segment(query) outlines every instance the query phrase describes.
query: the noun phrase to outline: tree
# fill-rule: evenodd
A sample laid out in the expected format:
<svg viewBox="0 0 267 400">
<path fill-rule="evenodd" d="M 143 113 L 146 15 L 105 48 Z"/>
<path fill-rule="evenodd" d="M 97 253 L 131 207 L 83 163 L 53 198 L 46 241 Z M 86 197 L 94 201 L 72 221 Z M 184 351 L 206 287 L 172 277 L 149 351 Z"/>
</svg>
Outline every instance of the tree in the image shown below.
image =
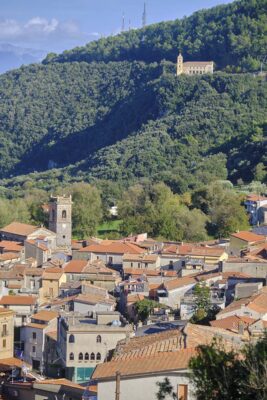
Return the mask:
<svg viewBox="0 0 267 400">
<path fill-rule="evenodd" d="M 210 320 L 213 320 L 215 316 L 218 311 L 217 307 L 213 306 L 211 302 L 211 292 L 209 287 L 204 283 L 197 283 L 193 290 L 193 294 L 195 298 L 194 313 L 190 321 L 192 323 L 204 324 L 208 324 Z"/>
<path fill-rule="evenodd" d="M 84 183 L 78 183 L 80 184 L 75 184 L 69 189 L 72 194 L 73 204 L 73 230 L 74 234 L 81 238 L 92 235 L 96 233 L 97 227 L 100 222 L 102 215 L 102 210 L 101 199 L 100 194 L 97 188 L 88 184 Z"/>
<path fill-rule="evenodd" d="M 135 309 L 137 313 L 138 317 L 138 319 L 142 321 L 143 322 L 148 319 L 149 316 L 153 308 L 155 308 L 161 306 L 158 302 L 152 300 L 146 299 L 138 301 L 135 304 Z"/>
<path fill-rule="evenodd" d="M 265 400 L 267 397 L 267 385 L 266 381 L 267 373 L 267 333 L 265 332 L 263 338 L 259 339 L 257 343 L 251 343 L 241 350 L 241 356 L 235 350 L 226 351 L 221 342 L 215 340 L 209 345 L 202 345 L 198 347 L 198 354 L 190 360 L 189 366 L 192 372 L 191 379 L 195 388 L 196 400 L 203 400 Z"/>
<path fill-rule="evenodd" d="M 238 194 L 232 189 L 228 187 L 225 187 L 224 183 L 218 181 L 210 185 L 195 191 L 192 196 L 192 200 L 193 206 L 201 209 L 209 218 L 208 229 L 210 234 L 214 235 L 217 237 L 226 237 L 230 234 L 238 230 L 244 230 L 249 228 L 248 219 L 244 206 L 242 204 L 243 197 Z"/>
<path fill-rule="evenodd" d="M 177 396 L 173 390 L 173 387 L 170 382 L 169 378 L 165 377 L 163 381 L 164 382 L 158 382 L 156 383 L 159 388 L 159 389 L 156 396 L 157 396 L 157 400 L 164 400 L 168 397 L 170 397 L 175 400 L 176 398 L 177 400 Z"/>
</svg>

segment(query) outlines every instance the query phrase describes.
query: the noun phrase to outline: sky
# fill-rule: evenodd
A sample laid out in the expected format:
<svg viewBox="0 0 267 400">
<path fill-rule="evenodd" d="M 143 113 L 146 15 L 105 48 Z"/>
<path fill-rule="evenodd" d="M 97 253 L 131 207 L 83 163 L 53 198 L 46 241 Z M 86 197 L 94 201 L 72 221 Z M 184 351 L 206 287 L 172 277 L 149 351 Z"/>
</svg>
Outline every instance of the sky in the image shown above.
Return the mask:
<svg viewBox="0 0 267 400">
<path fill-rule="evenodd" d="M 0 0 L 0 43 L 7 43 L 25 48 L 30 48 L 58 52 L 78 46 L 107 35 L 119 33 L 122 25 L 122 15 L 125 14 L 125 25 L 128 30 L 129 22 L 132 28 L 137 28 L 141 26 L 142 16 L 144 5 L 144 0 Z M 146 0 L 147 16 L 147 24 L 189 16 L 193 12 L 203 8 L 209 8 L 216 5 L 230 2 L 233 0 Z"/>
</svg>

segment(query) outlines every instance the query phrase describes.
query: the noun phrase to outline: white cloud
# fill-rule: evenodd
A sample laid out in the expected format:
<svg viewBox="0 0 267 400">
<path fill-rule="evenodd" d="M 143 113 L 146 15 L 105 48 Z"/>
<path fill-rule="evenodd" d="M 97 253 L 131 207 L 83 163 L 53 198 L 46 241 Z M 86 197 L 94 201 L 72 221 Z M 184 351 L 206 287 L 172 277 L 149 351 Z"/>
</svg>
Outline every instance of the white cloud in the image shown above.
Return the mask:
<svg viewBox="0 0 267 400">
<path fill-rule="evenodd" d="M 12 19 L 8 19 L 0 20 L 0 40 L 4 40 L 8 41 L 15 40 L 33 40 L 31 41 L 45 40 L 52 37 L 57 38 L 65 37 L 65 39 L 77 38 L 83 36 L 83 34 L 80 30 L 79 26 L 73 21 L 69 21 L 61 22 L 54 18 L 50 20 L 36 16 L 27 21 L 25 24 L 21 23 L 16 20 Z"/>
</svg>

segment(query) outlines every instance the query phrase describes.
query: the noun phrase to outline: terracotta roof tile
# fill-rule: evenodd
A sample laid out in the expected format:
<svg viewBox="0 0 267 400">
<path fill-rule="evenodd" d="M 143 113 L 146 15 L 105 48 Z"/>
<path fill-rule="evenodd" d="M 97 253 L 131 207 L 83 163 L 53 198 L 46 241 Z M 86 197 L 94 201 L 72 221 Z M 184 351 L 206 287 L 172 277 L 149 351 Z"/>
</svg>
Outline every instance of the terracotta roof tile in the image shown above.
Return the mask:
<svg viewBox="0 0 267 400">
<path fill-rule="evenodd" d="M 211 321 L 210 324 L 212 327 L 216 327 L 232 331 L 238 331 L 238 329 L 240 322 L 243 322 L 245 326 L 247 326 L 255 322 L 257 320 L 247 317 L 239 317 L 234 315 L 234 316 L 227 317 L 222 319 Z"/>
<path fill-rule="evenodd" d="M 27 236 L 31 234 L 39 228 L 38 226 L 34 226 L 29 224 L 22 223 L 14 221 L 8 225 L 0 229 L 1 232 L 3 232 L 20 235 L 23 236 Z"/>
<path fill-rule="evenodd" d="M 175 352 L 165 353 L 163 352 L 156 355 L 132 359 L 113 361 L 101 364 L 97 366 L 93 374 L 92 379 L 96 379 L 96 380 L 108 378 L 115 378 L 117 370 L 121 372 L 121 376 L 131 376 L 143 374 L 150 374 L 158 372 L 165 372 L 187 369 L 190 360 L 197 352 L 193 349 L 185 349 Z"/>
<path fill-rule="evenodd" d="M 242 231 L 235 233 L 230 236 L 237 238 L 246 242 L 252 243 L 255 242 L 262 242 L 265 240 L 264 236 L 255 234 L 255 233 L 247 231 Z"/>
<path fill-rule="evenodd" d="M 57 385 L 69 387 L 76 388 L 83 390 L 84 390 L 84 387 L 69 380 L 64 378 L 60 378 L 58 379 L 48 379 L 36 382 L 36 383 L 44 385 L 48 384 L 49 385 Z"/>
<path fill-rule="evenodd" d="M 163 249 L 162 254 L 172 254 L 182 256 L 189 255 L 197 257 L 197 256 L 216 257 L 221 257 L 225 251 L 225 249 L 221 247 L 216 247 L 198 246 L 191 244 L 187 244 L 179 245 L 173 244 L 168 246 L 167 246 Z"/>
<path fill-rule="evenodd" d="M 6 295 L 8 296 L 3 296 L 0 301 L 0 305 L 32 305 L 36 304 L 37 299 L 33 296 L 29 296 L 11 295 Z"/>
<path fill-rule="evenodd" d="M 94 253 L 115 254 L 128 254 L 126 253 L 139 254 L 144 253 L 144 249 L 143 249 L 136 245 L 131 243 L 127 243 L 113 242 L 105 244 L 102 242 L 99 244 L 93 244 L 89 246 L 80 249 L 79 252 L 90 252 Z"/>
<path fill-rule="evenodd" d="M 4 248 L 2 249 L 6 252 L 21 252 L 23 248 L 23 244 L 19 242 L 3 240 L 1 241 L 0 242 L 0 248 Z"/>
<path fill-rule="evenodd" d="M 88 263 L 88 261 L 84 260 L 71 260 L 65 265 L 64 269 L 65 273 L 82 273 Z"/>
<path fill-rule="evenodd" d="M 42 310 L 37 313 L 32 315 L 31 318 L 31 319 L 40 320 L 47 322 L 48 322 L 58 317 L 58 313 L 54 311 L 46 310 Z"/>
</svg>

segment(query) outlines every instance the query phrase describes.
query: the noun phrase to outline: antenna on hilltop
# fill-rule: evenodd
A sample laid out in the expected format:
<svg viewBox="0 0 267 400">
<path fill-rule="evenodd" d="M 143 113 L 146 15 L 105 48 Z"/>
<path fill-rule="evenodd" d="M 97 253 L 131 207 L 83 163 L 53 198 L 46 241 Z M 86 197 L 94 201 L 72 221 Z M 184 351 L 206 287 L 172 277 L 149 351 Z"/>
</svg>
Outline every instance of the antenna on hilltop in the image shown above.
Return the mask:
<svg viewBox="0 0 267 400">
<path fill-rule="evenodd" d="M 129 32 L 131 29 L 131 20 L 129 18 Z"/>
<path fill-rule="evenodd" d="M 125 30 L 125 16 L 123 12 L 122 19 L 122 27 L 121 31 L 124 32 Z"/>
<path fill-rule="evenodd" d="M 144 2 L 144 8 L 142 18 L 142 28 L 145 28 L 146 26 L 147 21 L 146 8 L 146 2 Z"/>
</svg>

